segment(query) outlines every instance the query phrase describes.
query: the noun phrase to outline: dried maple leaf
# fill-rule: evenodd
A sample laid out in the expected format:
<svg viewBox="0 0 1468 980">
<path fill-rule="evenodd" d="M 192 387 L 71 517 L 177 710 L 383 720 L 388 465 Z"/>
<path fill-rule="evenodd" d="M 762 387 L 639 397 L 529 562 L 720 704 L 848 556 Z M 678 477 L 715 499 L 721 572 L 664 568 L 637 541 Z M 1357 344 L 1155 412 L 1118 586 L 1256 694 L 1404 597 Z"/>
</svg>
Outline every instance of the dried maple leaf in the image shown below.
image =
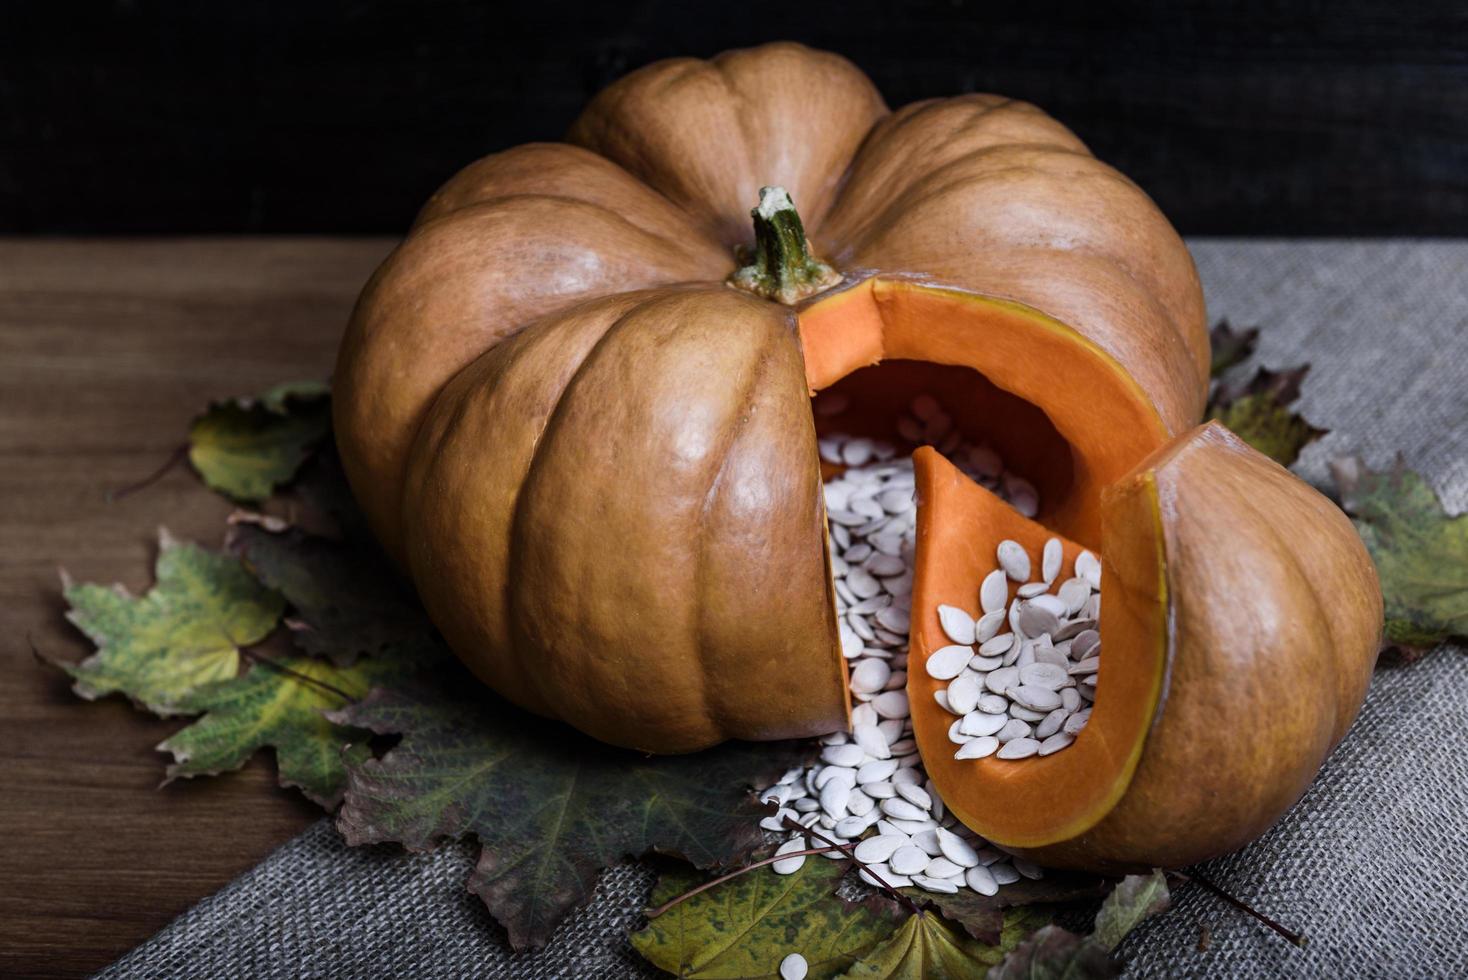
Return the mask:
<svg viewBox="0 0 1468 980">
<path fill-rule="evenodd" d="M 1083 937 L 1055 925 L 1044 927 L 1013 949 L 989 975 L 990 980 L 1061 980 L 1086 980 L 1115 977 L 1120 971 L 1111 954 L 1130 931 L 1147 918 L 1165 911 L 1171 903 L 1165 877 L 1159 870 L 1148 874 L 1125 877 L 1106 898 L 1096 916 L 1093 933 Z"/>
<path fill-rule="evenodd" d="M 469 885 L 506 929 L 515 950 L 542 945 L 564 914 L 588 898 L 598 871 L 627 857 L 655 852 L 683 857 L 700 868 L 721 866 L 744 857 L 763 842 L 757 821 L 767 813 L 751 792 L 814 756 L 812 743 L 731 743 L 694 755 L 649 757 L 602 745 L 563 726 L 530 716 L 479 691 L 481 685 L 458 669 L 447 667 L 433 675 L 433 686 L 375 691 L 362 701 L 328 716 L 339 724 L 403 737 L 382 759 L 366 759 L 348 766 L 348 786 L 337 824 L 350 844 L 396 841 L 413 850 L 432 848 L 440 839 L 475 835 L 482 851 Z"/>
<path fill-rule="evenodd" d="M 1309 369 L 1308 364 L 1278 372 L 1261 367 L 1249 382 L 1243 385 L 1220 384 L 1216 387 L 1206 416 L 1221 422 L 1255 448 L 1286 467 L 1293 464 L 1305 446 L 1319 438 L 1329 430 L 1315 428 L 1289 407 L 1299 398 L 1300 385 Z"/>
<path fill-rule="evenodd" d="M 235 558 L 175 540 L 162 530 L 153 588 L 142 597 L 134 597 L 120 586 L 109 588 L 64 580 L 64 595 L 71 608 L 67 617 L 97 644 L 97 653 L 76 664 L 53 661 L 74 678 L 76 694 L 88 699 L 119 692 L 159 714 L 177 714 L 179 701 L 201 686 L 238 675 L 241 648 L 260 641 L 273 630 L 285 607 L 281 597 L 255 580 Z"/>
<path fill-rule="evenodd" d="M 1230 325 L 1227 319 L 1222 319 L 1210 331 L 1211 364 L 1210 371 L 1211 377 L 1217 379 L 1230 369 L 1251 357 L 1257 345 L 1260 329 L 1255 327 L 1238 330 Z"/>
<path fill-rule="evenodd" d="M 313 655 L 328 656 L 339 665 L 349 665 L 360 655 L 369 655 L 404 646 L 426 649 L 434 645 L 433 629 L 420 605 L 386 561 L 353 545 L 307 534 L 296 528 L 272 531 L 257 516 L 236 514 L 232 519 L 225 545 L 259 581 L 284 596 L 294 612 L 286 621 L 296 646 Z"/>
<path fill-rule="evenodd" d="M 633 946 L 647 961 L 676 976 L 690 978 L 779 978 L 778 967 L 786 955 L 798 951 L 807 961 L 810 980 L 830 977 L 891 935 L 902 918 L 881 908 L 843 902 L 834 892 L 845 871 L 844 863 L 811 856 L 796 873 L 781 876 L 766 868 L 756 869 L 690 898 L 649 921 L 647 927 L 629 937 Z M 704 878 L 688 870 L 663 874 L 651 899 L 657 905 L 700 885 Z"/>
<path fill-rule="evenodd" d="M 1006 925 L 998 942 L 993 944 L 980 942 L 954 929 L 937 914 L 925 912 L 912 915 L 884 942 L 867 952 L 840 977 L 844 980 L 923 980 L 927 978 L 964 978 L 981 976 L 989 969 L 1004 961 L 1006 954 L 1017 948 L 1034 929 L 1029 913 L 1013 912 L 1006 914 Z"/>
<path fill-rule="evenodd" d="M 365 732 L 329 721 L 323 712 L 343 706 L 365 695 L 375 685 L 398 682 L 417 670 L 418 664 L 398 658 L 366 658 L 347 668 L 306 657 L 261 660 L 244 675 L 194 689 L 175 704 L 176 710 L 203 716 L 161 743 L 157 749 L 171 753 L 176 761 L 167 768 L 167 780 L 214 774 L 239 768 L 260 748 L 274 749 L 280 784 L 297 787 L 308 797 L 329 810 L 339 804 L 346 780 L 342 749 L 350 743 L 364 741 Z"/>
<path fill-rule="evenodd" d="M 1376 566 L 1384 599 L 1386 640 L 1411 652 L 1423 650 L 1450 638 L 1468 638 L 1468 514 L 1448 515 L 1433 488 L 1418 474 L 1406 468 L 1400 457 L 1390 472 L 1374 472 L 1356 457 L 1333 460 L 1331 468 L 1345 510 L 1350 514 Z"/>
<path fill-rule="evenodd" d="M 240 502 L 261 501 L 294 476 L 311 448 L 326 438 L 330 430 L 330 409 L 326 385 L 315 381 L 281 384 L 257 396 L 237 398 L 214 403 L 190 425 L 189 460 L 208 486 Z"/>
</svg>

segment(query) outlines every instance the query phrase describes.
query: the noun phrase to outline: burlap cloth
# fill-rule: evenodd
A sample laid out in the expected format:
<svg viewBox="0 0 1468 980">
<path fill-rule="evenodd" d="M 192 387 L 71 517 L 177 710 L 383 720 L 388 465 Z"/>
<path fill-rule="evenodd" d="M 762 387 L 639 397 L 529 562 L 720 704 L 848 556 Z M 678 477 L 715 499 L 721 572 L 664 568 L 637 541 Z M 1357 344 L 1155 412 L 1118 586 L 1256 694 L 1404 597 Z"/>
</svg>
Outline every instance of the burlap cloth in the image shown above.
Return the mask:
<svg viewBox="0 0 1468 980">
<path fill-rule="evenodd" d="M 1361 717 L 1303 800 L 1262 840 L 1205 868 L 1221 886 L 1309 937 L 1309 946 L 1298 950 L 1194 886 L 1180 889 L 1173 912 L 1142 927 L 1123 946 L 1132 977 L 1468 977 L 1468 654 L 1449 647 L 1410 667 L 1381 669 Z M 654 876 L 633 862 L 604 873 L 592 904 L 572 915 L 543 952 L 514 958 L 478 900 L 464 890 L 474 851 L 470 845 L 447 845 L 430 856 L 411 856 L 389 847 L 348 850 L 325 820 L 105 970 L 101 976 L 230 978 L 629 977 L 657 975 L 631 952 L 623 937 L 636 922 Z M 1271 368 L 1312 361 L 1301 404 L 1307 418 L 1334 431 L 1308 451 L 1297 469 L 1320 486 L 1330 456 L 1358 449 L 1372 465 L 1385 466 L 1398 451 L 1429 477 L 1454 512 L 1468 504 L 1468 242 L 1278 242 L 1209 240 L 1192 242 L 1214 317 L 1227 316 L 1236 325 L 1265 325 L 1258 360 Z"/>
</svg>

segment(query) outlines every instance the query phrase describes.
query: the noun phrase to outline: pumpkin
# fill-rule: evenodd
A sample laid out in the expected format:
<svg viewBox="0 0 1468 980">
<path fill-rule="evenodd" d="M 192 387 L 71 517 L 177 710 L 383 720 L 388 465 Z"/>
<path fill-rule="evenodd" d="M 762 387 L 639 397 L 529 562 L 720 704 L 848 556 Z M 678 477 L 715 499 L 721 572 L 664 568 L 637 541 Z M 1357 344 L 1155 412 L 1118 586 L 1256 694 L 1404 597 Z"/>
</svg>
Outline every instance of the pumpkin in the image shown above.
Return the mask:
<svg viewBox="0 0 1468 980">
<path fill-rule="evenodd" d="M 1272 599 L 1240 580 L 1203 571 L 1245 522 L 1249 543 L 1278 544 L 1267 515 L 1224 501 L 1209 483 L 1225 472 L 1234 491 L 1289 499 L 1298 534 L 1322 534 L 1326 581 L 1366 590 L 1360 547 L 1339 539 L 1339 519 L 1292 476 L 1254 464 L 1224 436 L 1193 433 L 1207 393 L 1209 354 L 1201 289 L 1186 247 L 1147 196 L 1036 107 L 992 95 L 967 95 L 888 110 L 870 82 L 845 59 L 792 44 L 774 44 L 704 60 L 673 59 L 636 71 L 596 96 L 562 143 L 522 145 L 471 164 L 437 192 L 364 290 L 340 347 L 333 402 L 337 437 L 350 483 L 383 547 L 407 570 L 446 641 L 482 680 L 512 701 L 611 743 L 654 752 L 688 752 L 729 738 L 770 739 L 826 733 L 849 724 L 846 672 L 837 637 L 817 442 L 821 428 L 891 435 L 899 407 L 921 392 L 937 395 L 972 441 L 987 441 L 1037 486 L 1043 508 L 1030 524 L 922 454 L 913 658 L 931 648 L 935 596 L 973 596 L 974 556 L 1003 535 L 1054 534 L 1105 554 L 1108 574 L 1141 585 L 1106 608 L 1107 708 L 1069 751 L 1099 764 L 1065 817 L 1027 821 L 1048 804 L 1039 777 L 942 764 L 921 670 L 909 675 L 921 744 L 942 796 L 999 843 L 1079 864 L 1127 863 L 1159 800 L 1185 794 L 1188 731 L 1257 707 L 1176 672 L 1225 662 L 1220 622 L 1158 639 L 1169 612 L 1235 605 L 1234 616 L 1332 629 L 1353 672 L 1330 693 L 1338 724 L 1356 710 L 1371 610 L 1328 627 L 1298 578 Z M 1331 739 L 1319 734 L 1273 749 L 1289 758 L 1238 826 L 1252 832 L 1298 790 Z M 846 392 L 851 408 L 816 424 L 809 399 L 817 391 Z M 1204 512 L 1158 523 L 1169 499 L 1196 499 Z M 1181 711 L 1182 734 L 1150 746 Z M 985 800 L 987 789 L 1006 778 L 1015 795 Z M 1076 847 L 1108 824 L 1104 844 Z"/>
</svg>

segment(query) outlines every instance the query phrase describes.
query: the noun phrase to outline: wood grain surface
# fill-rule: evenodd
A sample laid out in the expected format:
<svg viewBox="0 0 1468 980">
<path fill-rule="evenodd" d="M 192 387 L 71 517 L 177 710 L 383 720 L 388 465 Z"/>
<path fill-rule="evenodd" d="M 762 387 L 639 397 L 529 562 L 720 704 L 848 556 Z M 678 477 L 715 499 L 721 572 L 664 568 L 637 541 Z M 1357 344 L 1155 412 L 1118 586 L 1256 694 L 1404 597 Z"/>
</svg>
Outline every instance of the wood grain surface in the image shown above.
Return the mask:
<svg viewBox="0 0 1468 980">
<path fill-rule="evenodd" d="M 106 493 L 149 474 L 181 443 L 188 421 L 210 399 L 254 391 L 285 378 L 325 378 L 355 293 L 390 245 L 386 240 L 237 239 L 91 242 L 0 240 L 0 773 L 0 977 L 68 977 L 89 974 L 139 943 L 197 900 L 213 892 L 321 815 L 297 793 L 275 787 L 273 759 L 259 756 L 238 774 L 159 787 L 166 758 L 152 748 L 180 724 L 154 719 L 116 698 L 89 704 L 71 694 L 63 674 L 36 663 L 31 650 L 80 659 L 91 647 L 64 619 L 57 572 L 63 566 L 81 581 L 120 582 L 136 593 L 150 586 L 157 527 L 217 547 L 229 507 L 182 466 L 145 491 L 110 504 Z"/>
</svg>

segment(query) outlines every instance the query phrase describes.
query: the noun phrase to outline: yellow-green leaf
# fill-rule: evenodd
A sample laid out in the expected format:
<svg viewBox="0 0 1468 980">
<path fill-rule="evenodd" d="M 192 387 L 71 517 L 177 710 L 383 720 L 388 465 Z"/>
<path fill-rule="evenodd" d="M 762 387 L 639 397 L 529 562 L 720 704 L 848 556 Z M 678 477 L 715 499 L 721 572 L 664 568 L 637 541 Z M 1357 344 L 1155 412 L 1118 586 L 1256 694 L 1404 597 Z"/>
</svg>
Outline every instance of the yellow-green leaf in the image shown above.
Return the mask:
<svg viewBox="0 0 1468 980">
<path fill-rule="evenodd" d="M 1279 372 L 1261 368 L 1246 386 L 1220 385 L 1208 409 L 1208 418 L 1218 420 L 1256 449 L 1285 466 L 1293 464 L 1305 446 L 1324 435 L 1327 430 L 1314 427 L 1290 407 L 1299 397 L 1301 383 L 1308 370 L 1308 365 Z"/>
<path fill-rule="evenodd" d="M 1400 459 L 1390 472 L 1374 472 L 1354 457 L 1335 460 L 1331 467 L 1345 509 L 1350 514 L 1376 566 L 1384 598 L 1386 638 L 1392 643 L 1409 648 L 1426 648 L 1453 637 L 1468 637 L 1468 514 L 1448 515 L 1432 487 L 1418 474 L 1406 468 Z"/>
<path fill-rule="evenodd" d="M 988 980 L 1103 980 L 1118 976 L 1120 971 L 1112 960 L 1106 947 L 1091 937 L 1082 937 L 1051 924 L 1041 929 L 1006 956 L 1003 962 L 988 972 Z"/>
<path fill-rule="evenodd" d="M 973 939 L 951 926 L 935 913 L 929 912 L 911 916 L 889 939 L 865 954 L 846 972 L 840 975 L 845 980 L 961 980 L 981 976 L 990 968 L 1001 962 L 1008 951 L 1016 947 L 1034 928 L 1034 914 L 1024 910 L 1013 910 L 1005 914 L 1006 923 L 998 945 L 989 945 Z"/>
<path fill-rule="evenodd" d="M 631 936 L 631 943 L 643 957 L 674 976 L 690 978 L 778 978 L 778 965 L 789 953 L 801 953 L 809 964 L 808 980 L 830 978 L 891 934 L 899 919 L 881 904 L 847 904 L 834 893 L 844 871 L 844 864 L 813 855 L 793 875 L 778 875 L 767 867 L 758 868 L 680 903 Z M 691 872 L 678 871 L 662 875 L 651 901 L 658 906 L 706 880 Z"/>
<path fill-rule="evenodd" d="M 63 594 L 70 605 L 68 618 L 96 643 L 98 652 L 77 664 L 58 664 L 73 677 L 77 694 L 89 699 L 120 692 L 160 714 L 177 713 L 179 701 L 201 686 L 237 675 L 241 648 L 262 640 L 276 626 L 285 605 L 279 596 L 252 578 L 235 558 L 176 541 L 162 531 L 154 587 L 142 597 L 134 597 L 121 588 L 67 583 Z"/>
<path fill-rule="evenodd" d="M 196 689 L 176 703 L 176 709 L 203 715 L 159 745 L 159 750 L 171 753 L 176 761 L 167 770 L 168 779 L 214 774 L 239 768 L 256 750 L 271 746 L 275 751 L 281 784 L 298 787 L 310 798 L 331 810 L 340 801 L 346 778 L 341 749 L 350 742 L 364 741 L 365 732 L 331 722 L 322 714 L 363 696 L 375 685 L 396 682 L 416 666 L 395 658 L 366 658 L 347 668 L 305 656 L 259 662 L 244 675 Z"/>
<path fill-rule="evenodd" d="M 326 385 L 318 382 L 298 382 L 279 385 L 255 397 L 244 397 L 214 403 L 190 425 L 189 460 L 209 487 L 240 502 L 260 501 L 293 477 L 312 447 L 324 439 L 330 431 L 330 411 Z"/>
<path fill-rule="evenodd" d="M 1165 911 L 1170 906 L 1170 895 L 1164 874 L 1158 869 L 1147 875 L 1130 875 L 1123 879 L 1105 900 L 1096 917 L 1092 938 L 1110 950 L 1115 949 L 1130 931 L 1148 917 Z"/>
</svg>

